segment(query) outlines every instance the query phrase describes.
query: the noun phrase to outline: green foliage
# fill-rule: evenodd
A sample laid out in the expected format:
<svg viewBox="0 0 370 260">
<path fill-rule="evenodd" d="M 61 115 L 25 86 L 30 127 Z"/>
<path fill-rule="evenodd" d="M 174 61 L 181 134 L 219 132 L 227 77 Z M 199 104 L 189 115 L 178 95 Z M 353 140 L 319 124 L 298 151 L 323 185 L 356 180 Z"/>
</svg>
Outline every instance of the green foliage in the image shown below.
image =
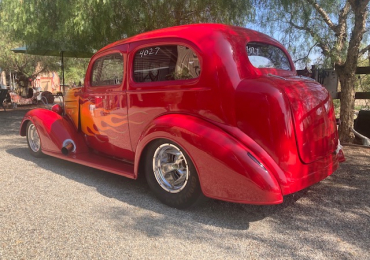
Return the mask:
<svg viewBox="0 0 370 260">
<path fill-rule="evenodd" d="M 357 75 L 356 84 L 356 91 L 361 92 L 370 92 L 370 75 Z M 370 66 L 370 54 L 369 57 L 361 57 L 361 58 L 358 65 L 359 67 L 363 67 Z"/>
<path fill-rule="evenodd" d="M 68 0 L 55 0 L 51 1 L 29 0 L 2 0 L 1 3 L 2 7 L 1 14 L 2 26 L 9 32 L 9 36 L 14 40 L 23 42 L 26 45 L 35 45 L 42 46 L 46 49 L 62 49 L 91 51 L 91 50 L 84 41 L 80 40 L 79 35 L 74 33 L 74 28 L 69 27 L 70 23 L 71 15 L 69 10 L 72 10 L 74 1 Z"/>
<path fill-rule="evenodd" d="M 254 12 L 250 0 L 123 0 L 7 0 L 1 0 L 3 8 L 1 13 L 4 26 L 12 33 L 12 38 L 29 44 L 41 41 L 45 47 L 55 47 L 66 46 L 78 50 L 89 51 L 100 48 L 111 42 L 146 31 L 177 25 L 208 22 L 244 25 Z"/>
<path fill-rule="evenodd" d="M 86 71 L 88 65 L 89 59 L 85 59 L 67 58 L 64 63 L 65 67 L 65 83 L 71 85 L 72 85 L 74 82 L 77 86 L 80 81 L 83 85 L 83 83 Z"/>
</svg>

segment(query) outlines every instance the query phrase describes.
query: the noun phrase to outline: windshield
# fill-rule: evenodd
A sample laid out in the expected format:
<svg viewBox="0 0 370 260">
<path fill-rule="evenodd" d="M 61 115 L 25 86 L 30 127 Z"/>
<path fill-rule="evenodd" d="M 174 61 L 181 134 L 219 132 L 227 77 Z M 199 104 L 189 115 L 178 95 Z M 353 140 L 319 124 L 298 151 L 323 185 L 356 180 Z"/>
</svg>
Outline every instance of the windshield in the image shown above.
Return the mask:
<svg viewBox="0 0 370 260">
<path fill-rule="evenodd" d="M 257 68 L 270 68 L 286 70 L 290 71 L 291 68 L 288 57 L 285 54 L 281 49 L 272 45 L 261 43 L 252 42 L 247 44 L 246 49 L 249 59 L 253 66 Z"/>
</svg>

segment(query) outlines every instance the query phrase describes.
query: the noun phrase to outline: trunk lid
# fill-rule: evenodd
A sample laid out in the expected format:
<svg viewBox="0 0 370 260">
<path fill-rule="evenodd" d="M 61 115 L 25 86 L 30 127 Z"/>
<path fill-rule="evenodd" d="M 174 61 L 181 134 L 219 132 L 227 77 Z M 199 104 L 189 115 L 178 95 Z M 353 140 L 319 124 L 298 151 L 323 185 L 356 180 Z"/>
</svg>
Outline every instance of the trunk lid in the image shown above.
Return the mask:
<svg viewBox="0 0 370 260">
<path fill-rule="evenodd" d="M 306 79 L 299 77 L 292 77 L 285 80 L 279 80 L 279 88 L 283 88 L 291 107 L 296 138 L 299 155 L 302 161 L 307 164 L 320 159 L 335 151 L 337 147 L 338 141 L 335 117 L 333 104 L 330 96 L 327 90 L 318 83 L 310 79 Z"/>
</svg>

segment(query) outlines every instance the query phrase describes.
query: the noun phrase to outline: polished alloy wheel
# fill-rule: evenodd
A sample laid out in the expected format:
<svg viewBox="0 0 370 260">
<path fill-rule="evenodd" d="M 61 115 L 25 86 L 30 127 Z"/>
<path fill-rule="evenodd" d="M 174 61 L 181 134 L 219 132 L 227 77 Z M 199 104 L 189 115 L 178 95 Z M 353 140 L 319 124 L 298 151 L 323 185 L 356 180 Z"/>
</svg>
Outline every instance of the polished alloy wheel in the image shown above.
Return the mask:
<svg viewBox="0 0 370 260">
<path fill-rule="evenodd" d="M 167 143 L 161 145 L 155 150 L 153 158 L 153 169 L 155 177 L 158 183 L 162 188 L 168 192 L 173 193 L 177 193 L 184 189 L 188 181 L 189 175 L 189 169 L 188 164 L 184 155 L 179 148 L 172 144 Z"/>
<path fill-rule="evenodd" d="M 27 134 L 29 146 L 32 151 L 36 153 L 39 152 L 40 148 L 40 138 L 38 134 L 37 130 L 34 124 L 30 124 L 28 129 Z"/>
</svg>

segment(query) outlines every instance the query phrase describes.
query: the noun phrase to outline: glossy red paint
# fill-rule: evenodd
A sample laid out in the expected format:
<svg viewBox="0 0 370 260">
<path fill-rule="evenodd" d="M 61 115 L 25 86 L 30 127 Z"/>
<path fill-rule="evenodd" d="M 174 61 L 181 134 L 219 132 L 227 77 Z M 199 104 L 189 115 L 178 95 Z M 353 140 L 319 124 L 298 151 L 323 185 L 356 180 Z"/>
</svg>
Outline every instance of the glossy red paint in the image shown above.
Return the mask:
<svg viewBox="0 0 370 260">
<path fill-rule="evenodd" d="M 28 112 L 27 112 L 21 124 L 20 134 L 25 137 L 26 133 L 26 127 L 29 120 L 34 123 L 40 136 L 41 142 L 41 148 L 44 153 L 54 153 L 61 154 L 61 150 L 63 146 L 63 142 L 66 140 L 73 140 L 76 144 L 76 150 L 74 154 L 84 153 L 88 152 L 88 148 L 86 144 L 83 140 L 82 133 L 77 132 L 72 122 L 66 117 L 64 117 L 52 111 L 45 109 L 34 109 Z"/>
<path fill-rule="evenodd" d="M 56 113 L 60 115 L 64 114 L 63 113 L 63 108 L 58 104 L 56 104 L 52 106 L 51 110 Z"/>
<path fill-rule="evenodd" d="M 144 132 L 137 148 L 135 166 L 138 167 L 143 149 L 152 141 L 160 138 L 164 138 L 175 142 L 181 146 L 190 156 L 196 167 L 200 180 L 203 193 L 209 197 L 231 201 L 244 203 L 259 204 L 274 204 L 282 202 L 282 196 L 279 184 L 274 176 L 265 171 L 254 162 L 248 155 L 248 152 L 255 157 L 260 158 L 249 146 L 257 145 L 252 140 L 247 144 L 243 144 L 219 127 L 209 122 L 193 116 L 177 114 L 177 115 L 170 114 L 156 118 L 148 127 Z"/>
<path fill-rule="evenodd" d="M 65 97 L 65 116 L 42 109 L 29 111 L 22 122 L 21 135 L 25 135 L 27 120 L 34 122 L 40 135 L 42 151 L 53 156 L 136 179 L 140 171 L 146 149 L 156 139 L 167 139 L 177 144 L 189 155 L 197 171 L 203 193 L 209 197 L 233 202 L 257 204 L 274 204 L 283 202 L 283 196 L 300 190 L 320 181 L 334 172 L 338 167 L 338 161 L 345 160 L 342 151 L 337 149 L 338 140 L 332 102 L 328 93 L 322 86 L 310 80 L 296 76 L 293 62 L 283 46 L 272 38 L 258 32 L 238 27 L 214 24 L 200 24 L 168 28 L 146 33 L 110 44 L 97 52 L 91 60 L 87 71 L 83 88 L 70 91 Z M 200 76 L 192 79 L 187 79 L 151 82 L 135 82 L 133 65 L 136 52 L 140 49 L 164 45 L 181 45 L 192 50 L 199 59 L 201 70 Z M 250 42 L 265 43 L 279 48 L 287 57 L 287 62 L 291 70 L 254 67 L 247 56 L 246 45 Z M 114 85 L 96 86 L 92 85 L 92 72 L 99 59 L 118 54 L 123 58 L 122 81 Z M 75 142 L 76 150 L 65 156 L 60 151 L 67 139 Z"/>
</svg>

